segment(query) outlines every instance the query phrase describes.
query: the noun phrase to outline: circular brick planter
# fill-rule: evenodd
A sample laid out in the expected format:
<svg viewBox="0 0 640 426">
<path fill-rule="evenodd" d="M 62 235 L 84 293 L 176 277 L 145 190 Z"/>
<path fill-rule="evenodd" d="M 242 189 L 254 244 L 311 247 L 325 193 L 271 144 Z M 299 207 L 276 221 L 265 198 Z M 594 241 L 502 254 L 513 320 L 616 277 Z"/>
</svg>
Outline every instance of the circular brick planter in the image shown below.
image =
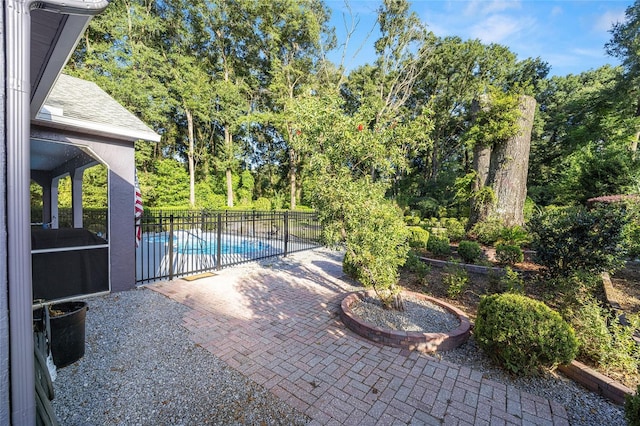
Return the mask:
<svg viewBox="0 0 640 426">
<path fill-rule="evenodd" d="M 458 317 L 460 324 L 457 328 L 447 333 L 425 333 L 384 329 L 362 320 L 355 315 L 350 308 L 353 303 L 360 300 L 366 296 L 375 297 L 374 290 L 365 291 L 349 293 L 342 301 L 340 314 L 343 322 L 350 330 L 372 341 L 386 345 L 420 351 L 426 353 L 451 350 L 459 346 L 467 340 L 470 334 L 471 325 L 467 316 L 460 310 L 442 301 L 419 293 L 405 292 L 405 294 L 410 294 L 414 297 L 428 301 L 445 309 L 452 314 Z"/>
</svg>

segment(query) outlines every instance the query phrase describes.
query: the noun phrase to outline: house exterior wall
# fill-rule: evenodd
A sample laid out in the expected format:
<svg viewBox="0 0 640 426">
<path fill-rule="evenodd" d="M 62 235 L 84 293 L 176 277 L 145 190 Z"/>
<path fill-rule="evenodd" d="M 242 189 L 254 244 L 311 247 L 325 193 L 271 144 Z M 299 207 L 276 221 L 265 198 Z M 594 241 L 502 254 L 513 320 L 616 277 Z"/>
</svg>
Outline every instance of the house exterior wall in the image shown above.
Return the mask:
<svg viewBox="0 0 640 426">
<path fill-rule="evenodd" d="M 9 285 L 7 278 L 7 250 L 6 195 L 6 141 L 5 102 L 0 102 L 0 150 L 0 424 L 6 425 L 10 423 L 9 360 L 9 321 L 8 298 Z M 0 17 L 0 51 L 0 80 L 6 81 L 5 71 L 6 53 L 4 49 L 5 43 L 5 32 L 4 17 L 4 10 Z M 3 83 L 0 87 L 0 99 L 5 99 L 6 93 L 6 87 Z"/>
<path fill-rule="evenodd" d="M 135 167 L 133 142 L 125 141 L 116 141 L 109 139 L 83 135 L 76 133 L 49 129 L 38 126 L 32 126 L 31 137 L 45 140 L 72 143 L 89 147 L 105 164 L 108 168 L 109 196 L 109 233 L 110 255 L 110 273 L 111 291 L 116 292 L 135 288 L 135 234 L 134 211 L 134 181 Z"/>
</svg>

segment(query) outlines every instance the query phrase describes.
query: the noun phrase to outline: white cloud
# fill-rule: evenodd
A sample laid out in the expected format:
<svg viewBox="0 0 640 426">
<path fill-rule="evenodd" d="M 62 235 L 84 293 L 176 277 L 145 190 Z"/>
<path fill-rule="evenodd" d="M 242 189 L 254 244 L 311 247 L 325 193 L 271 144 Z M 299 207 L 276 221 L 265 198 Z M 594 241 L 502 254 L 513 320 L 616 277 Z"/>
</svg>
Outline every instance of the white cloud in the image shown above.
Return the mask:
<svg viewBox="0 0 640 426">
<path fill-rule="evenodd" d="M 596 21 L 593 26 L 593 30 L 600 32 L 607 32 L 611 29 L 613 24 L 625 21 L 625 13 L 624 9 L 619 11 L 608 11 L 600 15 Z"/>
<path fill-rule="evenodd" d="M 554 17 L 562 15 L 564 12 L 563 8 L 560 6 L 554 6 L 551 11 L 551 16 Z"/>
<path fill-rule="evenodd" d="M 485 16 L 506 11 L 507 10 L 516 9 L 520 9 L 521 5 L 520 0 L 471 0 L 463 12 L 467 16 Z"/>
<path fill-rule="evenodd" d="M 512 16 L 495 14 L 489 17 L 471 27 L 470 32 L 472 38 L 477 38 L 486 43 L 499 43 L 503 44 L 513 38 L 520 38 L 531 29 L 535 25 L 535 21 L 531 18 L 515 18 Z"/>
</svg>

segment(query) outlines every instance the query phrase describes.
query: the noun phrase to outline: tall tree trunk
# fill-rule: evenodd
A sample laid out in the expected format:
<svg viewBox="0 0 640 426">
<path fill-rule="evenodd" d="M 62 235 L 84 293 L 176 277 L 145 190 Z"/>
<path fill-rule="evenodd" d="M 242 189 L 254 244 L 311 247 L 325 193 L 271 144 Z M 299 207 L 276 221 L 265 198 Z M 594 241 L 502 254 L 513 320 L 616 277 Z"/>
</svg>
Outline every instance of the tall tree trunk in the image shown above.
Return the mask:
<svg viewBox="0 0 640 426">
<path fill-rule="evenodd" d="M 524 205 L 527 194 L 527 184 L 528 168 L 532 129 L 536 106 L 536 100 L 530 96 L 520 96 L 519 103 L 520 116 L 517 122 L 519 132 L 505 143 L 496 147 L 496 162 L 492 166 L 495 170 L 493 187 L 496 197 L 495 211 L 506 226 L 524 225 Z"/>
<path fill-rule="evenodd" d="M 193 115 L 189 109 L 185 108 L 185 114 L 187 119 L 188 129 L 188 158 L 189 180 L 189 188 L 190 194 L 189 198 L 190 206 L 193 208 L 195 205 L 195 161 L 194 157 L 195 149 L 194 130 L 193 121 Z"/>
<path fill-rule="evenodd" d="M 224 127 L 224 138 L 225 148 L 227 159 L 227 166 L 225 171 L 226 179 L 227 203 L 227 207 L 233 207 L 234 204 L 233 199 L 233 191 L 232 170 L 230 164 L 232 160 L 233 151 L 232 142 L 232 135 L 227 124 Z"/>
<path fill-rule="evenodd" d="M 289 173 L 290 181 L 290 210 L 295 210 L 297 206 L 296 204 L 297 196 L 297 162 L 295 150 L 290 149 L 289 156 L 290 154 L 290 175 Z"/>
<path fill-rule="evenodd" d="M 536 105 L 535 99 L 530 96 L 521 96 L 519 100 L 520 116 L 517 121 L 518 133 L 502 143 L 496 144 L 492 147 L 475 147 L 474 152 L 474 167 L 477 173 L 476 184 L 474 188 L 483 189 L 482 182 L 491 188 L 494 197 L 493 202 L 485 202 L 488 200 L 477 199 L 475 209 L 472 199 L 472 215 L 469 221 L 470 226 L 490 218 L 498 218 L 505 226 L 524 225 L 524 205 L 527 193 L 527 183 L 528 167 L 532 128 Z"/>
</svg>

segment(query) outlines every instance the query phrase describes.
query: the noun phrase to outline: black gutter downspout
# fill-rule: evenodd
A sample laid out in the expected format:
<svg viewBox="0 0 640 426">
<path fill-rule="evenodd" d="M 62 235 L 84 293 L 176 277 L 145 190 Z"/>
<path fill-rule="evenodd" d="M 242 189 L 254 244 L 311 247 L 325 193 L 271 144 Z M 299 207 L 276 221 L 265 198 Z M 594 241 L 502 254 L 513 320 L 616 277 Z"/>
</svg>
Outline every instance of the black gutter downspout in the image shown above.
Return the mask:
<svg viewBox="0 0 640 426">
<path fill-rule="evenodd" d="M 6 131 L 4 141 L 6 152 L 6 218 L 5 229 L 0 229 L 7 237 L 6 253 L 1 253 L 5 247 L 0 247 L 0 254 L 6 255 L 7 293 L 1 291 L 0 298 L 8 296 L 9 351 L 10 423 L 14 425 L 32 425 L 36 424 L 35 403 L 34 348 L 32 325 L 31 249 L 29 196 L 30 174 L 30 58 L 31 10 L 38 9 L 60 13 L 91 16 L 100 13 L 109 3 L 104 0 L 72 0 L 60 1 L 6 0 L 4 4 L 5 37 L 4 52 L 6 102 L 3 119 Z M 0 340 L 0 345 L 7 343 Z"/>
</svg>

